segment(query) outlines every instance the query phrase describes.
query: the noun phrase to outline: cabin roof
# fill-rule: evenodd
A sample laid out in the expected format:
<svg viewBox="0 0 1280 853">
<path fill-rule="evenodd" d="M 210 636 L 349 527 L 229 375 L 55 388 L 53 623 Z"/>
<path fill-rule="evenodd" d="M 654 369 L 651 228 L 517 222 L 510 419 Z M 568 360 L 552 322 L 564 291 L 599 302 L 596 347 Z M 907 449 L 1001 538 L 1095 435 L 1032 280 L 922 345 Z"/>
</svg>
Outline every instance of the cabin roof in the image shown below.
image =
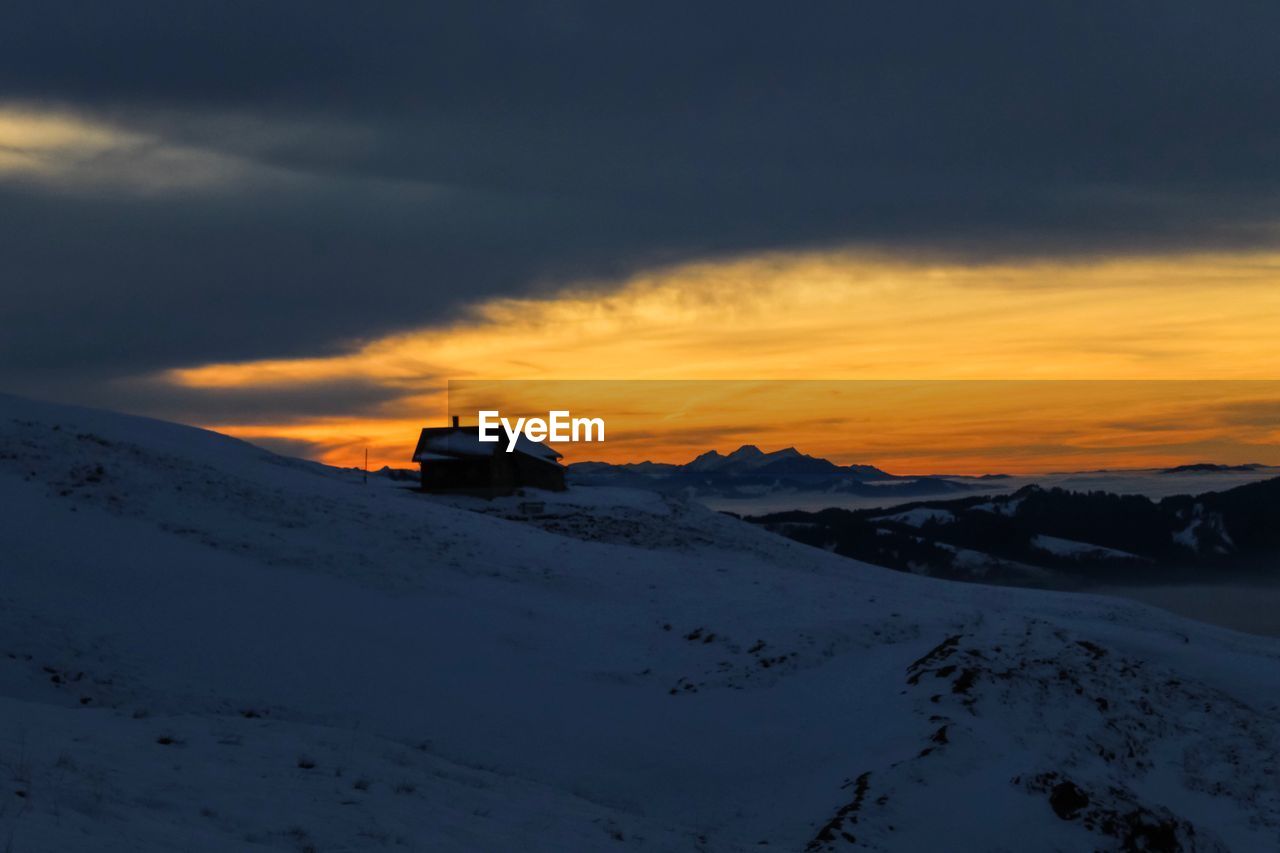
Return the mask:
<svg viewBox="0 0 1280 853">
<path fill-rule="evenodd" d="M 411 460 L 416 462 L 445 460 L 472 457 L 485 457 L 506 451 L 507 440 L 504 434 L 498 442 L 491 443 L 479 441 L 479 426 L 423 428 Z M 556 464 L 562 455 L 547 445 L 529 440 L 521 434 L 513 451 L 550 464 Z"/>
</svg>

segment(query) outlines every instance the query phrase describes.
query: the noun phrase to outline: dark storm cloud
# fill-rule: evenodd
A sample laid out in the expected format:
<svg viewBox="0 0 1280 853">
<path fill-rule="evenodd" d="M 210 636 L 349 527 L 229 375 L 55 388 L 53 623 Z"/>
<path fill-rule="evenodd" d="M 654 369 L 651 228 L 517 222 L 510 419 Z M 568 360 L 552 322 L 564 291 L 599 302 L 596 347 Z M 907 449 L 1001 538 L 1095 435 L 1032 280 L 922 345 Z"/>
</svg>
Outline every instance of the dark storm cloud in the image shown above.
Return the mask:
<svg viewBox="0 0 1280 853">
<path fill-rule="evenodd" d="M 791 4 L 450 4 L 52 2 L 9 10 L 0 37 L 0 92 L 29 108 L 57 108 L 142 135 L 137 172 L 155 171 L 156 148 L 179 148 L 235 166 L 223 182 L 134 191 L 122 166 L 91 162 L 64 187 L 0 177 L 0 381 L 30 393 L 56 373 L 63 384 L 205 361 L 321 353 L 390 330 L 452 319 L 469 301 L 573 277 L 607 278 L 645 264 L 746 250 L 851 244 L 961 255 L 1062 254 L 1266 246 L 1280 206 L 1280 61 L 1274 48 L 1280 5 L 1216 3 Z"/>
</svg>

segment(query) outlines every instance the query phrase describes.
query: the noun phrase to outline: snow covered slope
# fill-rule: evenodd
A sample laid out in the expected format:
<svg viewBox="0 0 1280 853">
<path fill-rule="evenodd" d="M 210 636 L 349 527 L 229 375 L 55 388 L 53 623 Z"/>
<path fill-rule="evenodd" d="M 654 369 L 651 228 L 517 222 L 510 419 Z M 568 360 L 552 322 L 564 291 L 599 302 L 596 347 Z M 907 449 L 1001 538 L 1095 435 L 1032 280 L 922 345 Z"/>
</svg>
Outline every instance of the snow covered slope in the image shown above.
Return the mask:
<svg viewBox="0 0 1280 853">
<path fill-rule="evenodd" d="M 1280 830 L 1280 643 L 1206 627 L 1113 599 L 953 584 L 877 569 L 794 543 L 728 517 L 657 494 L 585 488 L 550 497 L 538 517 L 523 517 L 516 502 L 426 498 L 392 481 L 279 457 L 223 436 L 170 424 L 0 397 L 0 848 L 6 851 L 475 850 L 587 851 L 1272 849 Z"/>
</svg>

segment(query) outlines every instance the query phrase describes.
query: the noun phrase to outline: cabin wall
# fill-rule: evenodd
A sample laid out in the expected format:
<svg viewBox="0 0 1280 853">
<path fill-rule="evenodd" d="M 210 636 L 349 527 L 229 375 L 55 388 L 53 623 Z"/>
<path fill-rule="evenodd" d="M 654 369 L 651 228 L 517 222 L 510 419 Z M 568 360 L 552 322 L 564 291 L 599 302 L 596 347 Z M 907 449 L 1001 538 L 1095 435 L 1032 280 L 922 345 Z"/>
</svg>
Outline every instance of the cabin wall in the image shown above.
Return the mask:
<svg viewBox="0 0 1280 853">
<path fill-rule="evenodd" d="M 533 459 L 523 454 L 496 453 L 492 456 L 429 461 L 421 463 L 421 485 L 424 492 L 462 494 L 493 497 L 513 494 L 520 487 L 530 487 L 563 492 L 566 487 L 563 467 Z"/>
<path fill-rule="evenodd" d="M 473 494 L 483 496 L 492 496 L 495 484 L 490 459 L 485 456 L 465 459 L 449 460 L 435 460 L 421 463 L 421 484 L 423 491 L 441 493 Z"/>
<path fill-rule="evenodd" d="M 515 478 L 518 485 L 544 489 L 552 491 L 566 491 L 565 472 L 564 467 L 536 460 L 518 453 L 515 462 Z"/>
</svg>

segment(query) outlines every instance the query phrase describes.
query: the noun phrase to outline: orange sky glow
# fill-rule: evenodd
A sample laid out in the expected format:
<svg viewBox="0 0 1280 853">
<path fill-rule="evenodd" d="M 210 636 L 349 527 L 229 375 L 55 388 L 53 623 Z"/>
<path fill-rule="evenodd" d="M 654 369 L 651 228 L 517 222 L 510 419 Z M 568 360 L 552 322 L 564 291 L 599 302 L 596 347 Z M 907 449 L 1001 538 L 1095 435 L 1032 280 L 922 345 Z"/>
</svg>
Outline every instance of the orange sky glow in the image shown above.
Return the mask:
<svg viewBox="0 0 1280 853">
<path fill-rule="evenodd" d="M 988 265 L 917 263 L 842 251 L 758 256 L 657 269 L 618 283 L 575 283 L 544 296 L 482 302 L 462 322 L 369 340 L 337 356 L 192 366 L 150 379 L 213 395 L 247 389 L 285 391 L 342 382 L 387 389 L 389 401 L 341 415 L 284 418 L 260 423 L 223 419 L 203 425 L 247 439 L 305 441 L 319 460 L 338 465 L 360 465 L 367 446 L 372 466 L 406 466 L 419 427 L 445 423 L 449 380 L 615 380 L 571 391 L 595 412 L 563 403 L 577 414 L 606 414 L 612 427 L 606 444 L 562 447 L 568 459 L 686 461 L 700 451 L 755 443 L 767 450 L 790 445 L 837 461 L 872 463 L 898 473 L 1018 471 L 1159 465 L 1201 460 L 1278 462 L 1280 385 L 1242 381 L 1280 379 L 1280 255 L 1207 255 Z M 691 407 L 670 380 L 765 380 L 752 396 L 736 393 Z M 866 383 L 852 380 L 1083 380 L 1162 380 L 1162 382 Z M 1236 380 L 1211 383 L 1168 380 Z"/>
</svg>

